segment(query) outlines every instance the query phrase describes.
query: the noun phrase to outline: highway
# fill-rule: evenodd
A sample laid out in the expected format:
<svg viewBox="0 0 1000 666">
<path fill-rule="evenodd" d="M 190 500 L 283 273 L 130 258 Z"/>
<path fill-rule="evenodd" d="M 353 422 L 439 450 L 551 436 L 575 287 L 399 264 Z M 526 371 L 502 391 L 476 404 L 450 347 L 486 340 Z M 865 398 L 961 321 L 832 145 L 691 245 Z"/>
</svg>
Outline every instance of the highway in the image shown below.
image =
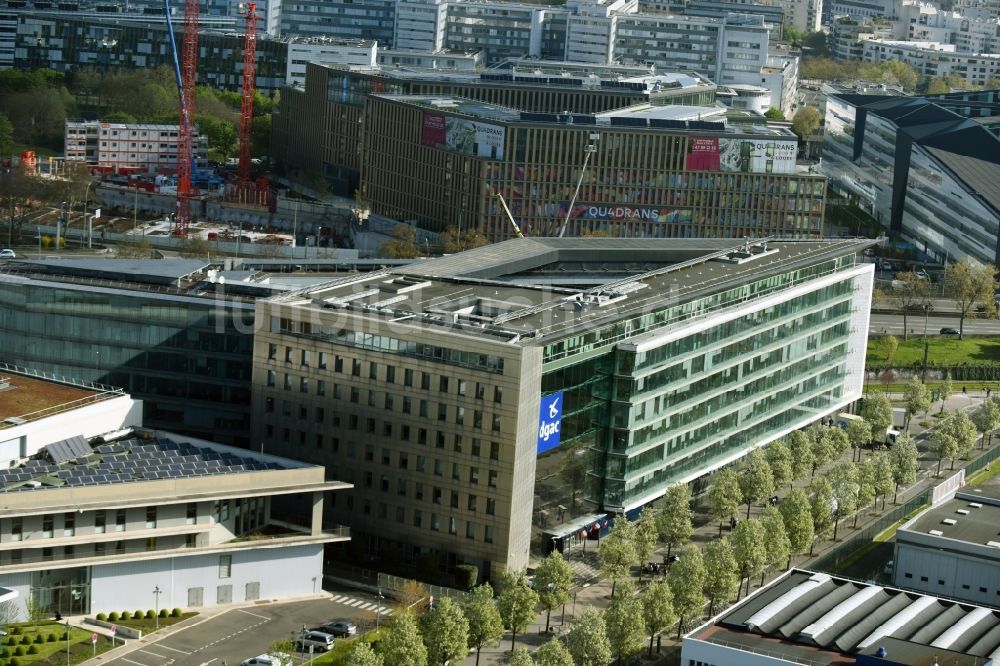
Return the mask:
<svg viewBox="0 0 1000 666">
<path fill-rule="evenodd" d="M 869 334 L 875 334 L 892 333 L 898 336 L 903 334 L 903 317 L 899 315 L 872 314 L 870 318 Z M 1000 320 L 992 319 L 982 319 L 967 317 L 964 326 L 964 333 L 972 335 L 1000 335 Z M 943 327 L 959 328 L 959 317 L 953 315 L 947 316 L 938 316 L 932 315 L 927 318 L 927 334 L 936 336 Z M 924 315 L 915 313 L 907 317 L 907 326 L 914 335 L 922 336 L 924 331 Z"/>
</svg>

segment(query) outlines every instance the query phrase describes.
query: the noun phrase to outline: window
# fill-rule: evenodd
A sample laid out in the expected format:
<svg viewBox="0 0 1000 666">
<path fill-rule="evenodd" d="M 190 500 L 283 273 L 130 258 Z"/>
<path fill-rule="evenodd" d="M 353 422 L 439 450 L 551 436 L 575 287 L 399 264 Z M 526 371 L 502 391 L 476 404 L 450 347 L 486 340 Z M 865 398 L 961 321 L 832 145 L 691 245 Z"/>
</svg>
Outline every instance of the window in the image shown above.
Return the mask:
<svg viewBox="0 0 1000 666">
<path fill-rule="evenodd" d="M 431 531 L 440 531 L 440 520 L 438 514 L 432 512 L 431 517 Z"/>
<path fill-rule="evenodd" d="M 432 491 L 432 503 L 437 504 L 441 504 L 442 491 L 439 487 L 434 487 Z"/>
<path fill-rule="evenodd" d="M 118 532 L 125 531 L 126 527 L 126 509 L 119 509 L 116 513 L 115 527 L 115 531 Z"/>
<path fill-rule="evenodd" d="M 378 366 L 376 362 L 369 362 L 369 379 L 374 380 L 378 380 Z"/>
<path fill-rule="evenodd" d="M 11 519 L 11 541 L 21 541 L 23 537 L 23 518 L 18 517 Z"/>
<path fill-rule="evenodd" d="M 386 393 L 384 399 L 384 409 L 392 411 L 394 408 L 394 396 L 390 393 Z"/>
<path fill-rule="evenodd" d="M 397 495 L 406 497 L 406 487 L 407 483 L 405 479 L 397 479 Z"/>
<path fill-rule="evenodd" d="M 429 373 L 423 372 L 421 374 L 421 384 L 420 388 L 424 390 L 429 390 L 431 382 L 431 376 Z"/>
<path fill-rule="evenodd" d="M 499 433 L 501 429 L 501 416 L 495 413 L 492 417 L 492 423 L 491 428 L 493 433 Z"/>
<path fill-rule="evenodd" d="M 267 373 L 266 383 L 267 387 L 276 387 L 276 372 L 272 370 L 268 370 Z"/>
<path fill-rule="evenodd" d="M 395 383 L 395 370 L 396 370 L 394 366 L 386 366 L 386 383 Z"/>
<path fill-rule="evenodd" d="M 232 555 L 219 555 L 219 579 L 227 579 L 231 577 L 232 559 Z"/>
<path fill-rule="evenodd" d="M 157 520 L 157 507 L 153 506 L 151 507 L 147 507 L 146 512 L 146 528 L 151 529 L 156 528 Z"/>
<path fill-rule="evenodd" d="M 499 461 L 500 443 L 495 441 L 490 443 L 490 459 L 494 461 Z"/>
<path fill-rule="evenodd" d="M 382 456 L 381 461 L 383 465 L 390 465 L 390 461 L 391 453 L 389 448 L 382 448 Z"/>
<path fill-rule="evenodd" d="M 398 465 L 400 469 L 407 469 L 408 465 L 408 453 L 404 452 L 399 452 L 399 463 Z"/>
<path fill-rule="evenodd" d="M 275 401 L 273 397 L 265 397 L 265 413 L 274 413 Z"/>
<path fill-rule="evenodd" d="M 460 396 L 465 396 L 466 394 L 467 384 L 466 380 L 459 379 L 457 383 L 457 394 Z"/>
<path fill-rule="evenodd" d="M 469 495 L 467 501 L 467 510 L 474 512 L 476 511 L 477 501 L 477 495 Z"/>
<path fill-rule="evenodd" d="M 479 471 L 478 467 L 470 467 L 469 474 L 469 482 L 474 485 L 477 485 L 479 481 Z"/>
<path fill-rule="evenodd" d="M 309 367 L 311 360 L 311 351 L 307 350 L 301 350 L 300 361 L 300 365 L 302 366 Z"/>
<path fill-rule="evenodd" d="M 317 363 L 319 369 L 326 369 L 328 362 L 328 352 L 319 352 L 318 357 L 318 365 Z"/>
<path fill-rule="evenodd" d="M 427 445 L 427 437 L 428 431 L 423 428 L 418 428 L 418 436 L 417 443 L 421 445 Z"/>
<path fill-rule="evenodd" d="M 372 462 L 374 458 L 374 445 L 365 445 L 364 458 L 365 462 Z"/>
<path fill-rule="evenodd" d="M 473 424 L 473 428 L 481 430 L 483 422 L 483 413 L 478 410 L 474 410 Z"/>
<path fill-rule="evenodd" d="M 284 376 L 283 389 L 287 391 L 291 390 L 292 382 L 292 376 L 286 373 Z"/>
<path fill-rule="evenodd" d="M 276 360 L 277 354 L 277 345 L 273 343 L 269 343 L 268 346 L 268 357 L 267 355 L 268 360 Z"/>
<path fill-rule="evenodd" d="M 404 414 L 411 414 L 412 410 L 412 402 L 410 397 L 405 396 L 403 397 L 402 412 Z"/>
<path fill-rule="evenodd" d="M 462 453 L 462 435 L 456 434 L 455 433 L 454 438 L 453 448 L 456 453 Z"/>
<path fill-rule="evenodd" d="M 424 418 L 428 417 L 429 409 L 429 404 L 427 400 L 419 400 L 419 410 L 418 415 Z"/>
<path fill-rule="evenodd" d="M 293 353 L 293 349 L 290 347 L 286 346 L 285 351 L 285 362 L 287 363 L 291 363 L 292 361 Z"/>
<path fill-rule="evenodd" d="M 502 402 L 502 387 L 498 385 L 494 387 L 494 391 L 493 402 L 498 404 Z"/>
<path fill-rule="evenodd" d="M 64 515 L 64 523 L 63 536 L 75 536 L 75 512 L 66 512 Z"/>
<path fill-rule="evenodd" d="M 413 527 L 421 527 L 422 519 L 422 512 L 419 510 L 414 510 L 413 515 Z"/>
<path fill-rule="evenodd" d="M 352 359 L 352 370 L 351 374 L 354 376 L 361 377 L 361 361 L 358 359 Z"/>
<path fill-rule="evenodd" d="M 94 513 L 95 526 L 94 533 L 105 533 L 106 527 L 106 515 L 104 511 L 98 511 Z"/>
<path fill-rule="evenodd" d="M 413 387 L 413 379 L 414 371 L 411 369 L 404 369 L 404 386 L 409 387 Z"/>
<path fill-rule="evenodd" d="M 478 457 L 481 455 L 481 440 L 477 438 L 472 439 L 471 453 L 473 456 Z"/>
<path fill-rule="evenodd" d="M 456 414 L 455 423 L 458 425 L 464 425 L 464 417 L 465 411 L 464 407 L 460 406 L 456 408 Z"/>
<path fill-rule="evenodd" d="M 419 483 L 415 483 L 415 492 L 414 496 L 416 500 L 421 501 L 423 500 L 424 493 L 423 484 L 418 482 Z"/>
<path fill-rule="evenodd" d="M 352 387 L 350 393 L 350 402 L 355 404 L 359 403 L 360 395 L 359 389 L 355 387 Z"/>
<path fill-rule="evenodd" d="M 448 533 L 452 535 L 457 535 L 457 520 L 453 517 L 449 517 L 448 522 Z"/>
<path fill-rule="evenodd" d="M 439 377 L 439 392 L 447 393 L 448 389 L 449 382 L 449 378 L 443 375 Z"/>
<path fill-rule="evenodd" d="M 434 476 L 443 476 L 444 461 L 440 459 L 434 459 Z"/>
<path fill-rule="evenodd" d="M 402 507 L 396 507 L 396 522 L 401 524 L 405 522 L 405 509 Z"/>
<path fill-rule="evenodd" d="M 307 377 L 301 377 L 300 382 L 299 391 L 302 393 L 308 393 L 309 389 L 308 385 L 309 381 Z"/>
<path fill-rule="evenodd" d="M 452 463 L 452 479 L 458 481 L 460 480 L 460 467 L 458 463 Z"/>
<path fill-rule="evenodd" d="M 488 474 L 488 483 L 489 487 L 495 488 L 497 486 L 498 472 L 495 470 L 490 470 Z"/>
<path fill-rule="evenodd" d="M 440 431 L 436 431 L 436 448 L 440 449 L 444 449 L 445 441 L 445 434 Z"/>
<path fill-rule="evenodd" d="M 44 515 L 42 521 L 42 536 L 45 538 L 53 538 L 53 525 L 54 519 L 52 515 Z"/>
<path fill-rule="evenodd" d="M 334 368 L 335 372 L 343 372 L 343 366 L 344 358 L 340 356 L 335 356 L 335 363 Z"/>
<path fill-rule="evenodd" d="M 380 488 L 382 492 L 388 492 L 390 484 L 388 476 L 382 475 L 380 482 Z"/>
<path fill-rule="evenodd" d="M 416 471 L 421 473 L 425 471 L 425 467 L 426 459 L 424 456 L 420 456 L 418 455 L 416 459 Z"/>
<path fill-rule="evenodd" d="M 438 406 L 438 411 L 437 415 L 438 421 L 446 421 L 447 417 L 447 405 L 439 403 Z"/>
<path fill-rule="evenodd" d="M 471 539 L 475 539 L 476 524 L 468 521 L 466 524 L 466 538 Z"/>
<path fill-rule="evenodd" d="M 317 380 L 317 396 L 326 396 L 326 380 Z"/>
<path fill-rule="evenodd" d="M 485 385 L 481 383 L 477 382 L 475 389 L 475 398 L 479 400 L 483 400 L 485 395 Z"/>
<path fill-rule="evenodd" d="M 486 503 L 486 511 L 485 511 L 487 515 L 495 515 L 496 500 L 491 498 L 487 498 Z"/>
<path fill-rule="evenodd" d="M 484 543 L 493 543 L 493 530 L 492 526 L 484 526 Z"/>
</svg>

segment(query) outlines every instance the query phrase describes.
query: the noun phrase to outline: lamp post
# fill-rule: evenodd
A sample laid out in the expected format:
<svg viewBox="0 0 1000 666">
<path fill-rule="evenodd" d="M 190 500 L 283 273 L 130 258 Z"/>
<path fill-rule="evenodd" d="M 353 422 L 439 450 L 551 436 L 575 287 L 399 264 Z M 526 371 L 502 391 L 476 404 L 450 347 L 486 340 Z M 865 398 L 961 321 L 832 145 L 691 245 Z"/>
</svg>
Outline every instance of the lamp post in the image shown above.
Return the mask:
<svg viewBox="0 0 1000 666">
<path fill-rule="evenodd" d="M 928 359 L 928 342 L 927 338 L 928 312 L 931 304 L 927 301 L 923 306 L 925 316 L 923 337 L 924 341 L 924 350 L 922 371 L 921 382 L 926 382 L 926 375 Z"/>
<path fill-rule="evenodd" d="M 65 623 L 66 633 L 66 646 L 67 666 L 70 666 L 71 662 L 70 653 L 70 634 L 71 626 L 67 619 Z"/>
<path fill-rule="evenodd" d="M 377 603 L 376 626 L 377 631 L 380 627 L 381 605 L 383 597 L 380 586 L 379 586 L 377 590 Z"/>
<path fill-rule="evenodd" d="M 153 593 L 155 598 L 155 627 L 158 631 L 159 607 L 159 597 L 162 592 L 158 585 L 154 587 Z"/>
<path fill-rule="evenodd" d="M 91 178 L 85 191 L 85 195 L 83 203 L 83 207 L 82 211 L 83 215 L 81 222 L 81 226 L 84 232 L 86 231 L 87 213 L 87 205 L 89 201 L 89 195 L 90 189 L 94 184 L 93 178 Z M 80 246 L 82 247 L 83 241 L 81 236 Z"/>
</svg>

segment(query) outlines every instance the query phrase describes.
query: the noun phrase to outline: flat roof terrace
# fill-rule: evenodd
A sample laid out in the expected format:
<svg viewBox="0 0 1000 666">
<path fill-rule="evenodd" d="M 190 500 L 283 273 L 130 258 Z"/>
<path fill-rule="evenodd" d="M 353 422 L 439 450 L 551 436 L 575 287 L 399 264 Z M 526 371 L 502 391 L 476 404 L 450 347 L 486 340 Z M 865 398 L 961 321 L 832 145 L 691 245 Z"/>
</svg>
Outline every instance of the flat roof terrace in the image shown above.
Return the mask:
<svg viewBox="0 0 1000 666">
<path fill-rule="evenodd" d="M 30 371 L 0 362 L 0 429 L 5 429 L 74 409 L 101 400 L 125 395 L 120 389 L 70 380 L 61 381 L 41 375 L 34 377 L 19 374 Z"/>
</svg>

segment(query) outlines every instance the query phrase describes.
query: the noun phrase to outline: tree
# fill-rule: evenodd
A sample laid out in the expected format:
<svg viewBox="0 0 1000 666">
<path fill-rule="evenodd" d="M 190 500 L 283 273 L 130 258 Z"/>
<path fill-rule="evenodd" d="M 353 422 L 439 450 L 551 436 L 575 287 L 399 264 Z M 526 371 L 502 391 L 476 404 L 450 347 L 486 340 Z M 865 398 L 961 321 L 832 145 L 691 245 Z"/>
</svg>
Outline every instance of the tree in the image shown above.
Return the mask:
<svg viewBox="0 0 1000 666">
<path fill-rule="evenodd" d="M 781 109 L 772 107 L 768 109 L 765 113 L 765 117 L 772 120 L 785 121 L 785 115 Z"/>
<path fill-rule="evenodd" d="M 616 519 L 610 533 L 601 540 L 598 550 L 601 572 L 613 581 L 612 594 L 613 598 L 618 581 L 629 576 L 632 565 L 636 563 L 635 534 L 635 526 L 623 516 Z"/>
<path fill-rule="evenodd" d="M 255 115 L 252 122 L 251 137 L 251 156 L 259 158 L 264 156 L 269 153 L 271 141 L 272 123 L 272 114 L 265 114 L 263 115 Z"/>
<path fill-rule="evenodd" d="M 535 663 L 538 666 L 574 666 L 573 658 L 568 649 L 560 640 L 553 638 L 538 649 L 535 656 Z"/>
<path fill-rule="evenodd" d="M 535 663 L 527 649 L 523 647 L 516 647 L 508 658 L 508 666 L 535 666 Z"/>
<path fill-rule="evenodd" d="M 941 402 L 941 407 L 938 414 L 943 414 L 946 402 L 954 393 L 954 387 L 950 372 L 946 372 L 944 379 L 940 385 L 938 391 Z"/>
<path fill-rule="evenodd" d="M 423 638 L 429 664 L 443 664 L 461 657 L 463 661 L 468 654 L 469 624 L 461 608 L 448 597 L 443 597 L 421 619 Z"/>
<path fill-rule="evenodd" d="M 783 519 L 777 507 L 766 507 L 760 520 L 765 534 L 765 547 L 766 553 L 765 572 L 777 570 L 786 567 L 791 553 L 791 543 L 784 525 Z M 760 585 L 763 586 L 763 575 Z"/>
<path fill-rule="evenodd" d="M 277 640 L 271 643 L 266 654 L 276 658 L 275 662 L 286 664 L 292 664 L 295 656 L 296 650 L 295 644 L 291 638 L 284 638 L 286 639 Z"/>
<path fill-rule="evenodd" d="M 391 630 L 386 632 L 384 636 L 379 642 L 379 651 L 382 655 L 385 663 L 394 666 L 427 666 L 428 662 L 427 650 L 421 638 L 417 620 L 414 614 L 406 610 L 395 613 L 390 626 Z"/>
<path fill-rule="evenodd" d="M 770 466 L 762 450 L 756 449 L 744 457 L 739 474 L 739 484 L 743 503 L 747 503 L 747 518 L 750 517 L 751 504 L 755 502 L 762 502 L 772 495 L 774 488 L 774 481 Z"/>
<path fill-rule="evenodd" d="M 705 579 L 703 591 L 709 600 L 709 616 L 713 615 L 716 601 L 720 600 L 727 601 L 733 598 L 738 592 L 740 585 L 740 580 L 737 574 L 738 566 L 731 543 L 727 538 L 723 537 L 712 541 L 706 545 L 703 558 L 705 570 Z"/>
<path fill-rule="evenodd" d="M 798 110 L 793 117 L 791 128 L 798 136 L 800 141 L 815 133 L 819 127 L 822 119 L 818 111 L 814 107 L 806 106 Z"/>
<path fill-rule="evenodd" d="M 910 419 L 913 415 L 921 412 L 925 413 L 930 410 L 931 406 L 930 394 L 923 382 L 915 375 L 907 385 L 904 394 L 904 399 L 906 407 L 906 419 L 904 425 L 904 429 L 908 427 Z"/>
<path fill-rule="evenodd" d="M 834 500 L 835 507 L 833 519 L 833 539 L 835 543 L 840 517 L 849 516 L 858 509 L 858 494 L 859 490 L 858 473 L 855 463 L 851 461 L 841 460 L 828 471 L 826 477 L 830 484 Z"/>
<path fill-rule="evenodd" d="M 237 141 L 236 128 L 234 124 L 208 115 L 199 114 L 195 117 L 199 135 L 207 136 L 209 149 L 218 154 L 221 159 L 227 159 L 236 147 Z"/>
<path fill-rule="evenodd" d="M 959 445 L 953 430 L 950 426 L 950 421 L 953 415 L 949 415 L 944 422 L 940 423 L 937 428 L 932 431 L 930 438 L 931 451 L 938 457 L 938 461 L 937 474 L 940 475 L 942 459 L 946 458 L 950 458 L 953 462 L 959 450 Z"/>
<path fill-rule="evenodd" d="M 950 288 L 951 296 L 959 312 L 960 318 L 959 339 L 963 339 L 965 318 L 977 303 L 992 303 L 994 294 L 996 290 L 996 281 L 994 277 L 997 271 L 996 267 L 991 264 L 974 264 L 968 257 L 957 261 L 945 267 L 945 282 Z"/>
<path fill-rule="evenodd" d="M 877 495 L 881 496 L 883 500 L 882 504 L 884 511 L 885 499 L 889 492 L 893 491 L 895 486 L 893 475 L 892 464 L 888 452 L 878 452 L 872 459 L 874 474 L 874 489 Z"/>
<path fill-rule="evenodd" d="M 862 418 L 870 424 L 874 441 L 884 436 L 885 432 L 893 423 L 892 405 L 886 394 L 880 391 L 871 391 L 865 399 L 861 414 Z"/>
<path fill-rule="evenodd" d="M 858 464 L 858 480 L 859 484 L 858 499 L 858 506 L 862 508 L 872 503 L 874 512 L 877 507 L 877 501 L 878 471 L 875 467 L 876 463 L 876 458 L 870 458 L 863 461 Z M 855 514 L 854 527 L 857 528 L 857 522 L 860 512 Z"/>
<path fill-rule="evenodd" d="M 0 114 L 0 155 L 11 155 L 13 151 L 13 126 L 6 115 Z"/>
<path fill-rule="evenodd" d="M 879 339 L 879 346 L 881 354 L 885 361 L 887 367 L 891 367 L 900 343 L 898 338 L 893 335 L 886 335 Z M 907 330 L 904 325 L 904 335 Z"/>
<path fill-rule="evenodd" d="M 679 547 L 688 542 L 693 531 L 693 515 L 691 507 L 691 488 L 686 484 L 677 484 L 669 488 L 666 493 L 657 516 L 657 523 L 660 539 L 669 546 L 667 553 L 668 557 L 674 547 Z"/>
<path fill-rule="evenodd" d="M 872 430 L 870 424 L 866 421 L 862 419 L 850 419 L 848 422 L 846 433 L 851 446 L 853 450 L 858 451 L 872 440 Z"/>
<path fill-rule="evenodd" d="M 606 627 L 603 613 L 593 608 L 587 608 L 574 623 L 566 638 L 567 646 L 576 666 L 606 666 L 612 659 L 612 649 L 606 633 Z"/>
<path fill-rule="evenodd" d="M 814 476 L 817 469 L 833 461 L 836 455 L 836 451 L 832 440 L 829 436 L 828 429 L 820 426 L 814 426 L 809 429 L 813 461 L 812 462 L 812 476 Z"/>
<path fill-rule="evenodd" d="M 928 304 L 928 281 L 920 278 L 913 270 L 897 273 L 891 287 L 885 290 L 876 291 L 876 300 L 887 304 L 894 309 L 899 310 L 903 318 L 903 340 L 907 340 L 908 326 L 908 315 L 915 309 Z"/>
<path fill-rule="evenodd" d="M 25 174 L 23 170 L 13 169 L 7 174 L 0 173 L 0 213 L 6 221 L 6 229 L 4 235 L 7 246 L 14 245 L 22 236 L 23 227 L 41 203 L 37 193 L 43 188 L 43 184 L 39 178 Z"/>
<path fill-rule="evenodd" d="M 115 258 L 136 258 L 149 259 L 152 251 L 152 246 L 147 237 L 143 236 L 120 240 L 115 246 Z"/>
<path fill-rule="evenodd" d="M 409 579 L 400 589 L 396 591 L 394 595 L 396 603 L 394 607 L 397 612 L 407 611 L 419 615 L 419 605 L 430 596 L 428 588 L 424 584 Z"/>
<path fill-rule="evenodd" d="M 495 602 L 493 589 L 488 583 L 472 588 L 465 604 L 465 615 L 468 621 L 469 632 L 468 637 L 469 647 L 476 648 L 476 666 L 478 666 L 481 648 L 485 645 L 497 642 L 502 638 L 504 632 L 503 623 Z"/>
<path fill-rule="evenodd" d="M 713 483 L 707 495 L 710 519 L 719 521 L 719 533 L 721 537 L 724 520 L 734 517 L 742 500 L 742 495 L 739 485 L 739 478 L 735 469 L 727 466 L 715 474 Z"/>
<path fill-rule="evenodd" d="M 1000 428 L 1000 400 L 992 396 L 986 400 L 982 404 L 972 415 L 973 422 L 982 436 L 981 443 L 987 446 L 991 443 L 992 433 L 998 428 Z"/>
<path fill-rule="evenodd" d="M 701 551 L 693 545 L 685 547 L 679 555 L 678 561 L 673 564 L 668 581 L 673 597 L 674 609 L 678 616 L 678 641 L 680 636 L 685 618 L 700 616 L 704 608 L 706 600 L 703 592 L 706 572 Z"/>
<path fill-rule="evenodd" d="M 810 504 L 814 533 L 817 537 L 824 538 L 828 534 L 833 522 L 834 500 L 831 484 L 823 476 L 810 483 Z"/>
<path fill-rule="evenodd" d="M 621 587 L 620 594 L 614 596 L 604 614 L 607 636 L 613 652 L 617 655 L 619 663 L 641 651 L 644 637 L 643 607 L 634 584 L 630 581 L 624 581 Z"/>
<path fill-rule="evenodd" d="M 801 430 L 797 430 L 792 432 L 789 436 L 789 448 L 792 458 L 792 474 L 794 479 L 798 479 L 804 477 L 806 473 L 810 471 L 812 467 L 813 457 L 810 438 L 806 432 Z"/>
<path fill-rule="evenodd" d="M 406 224 L 397 224 L 393 231 L 393 240 L 383 243 L 380 248 L 380 253 L 387 258 L 408 259 L 417 258 L 419 255 L 419 250 L 416 243 L 416 231 L 414 227 Z"/>
<path fill-rule="evenodd" d="M 768 445 L 765 449 L 765 453 L 772 475 L 773 481 L 775 488 L 779 487 L 787 483 L 790 486 L 793 480 L 792 471 L 792 456 L 788 446 L 783 440 L 778 440 Z"/>
<path fill-rule="evenodd" d="M 978 431 L 975 425 L 967 413 L 963 410 L 958 410 L 949 417 L 951 431 L 956 443 L 956 449 L 957 456 L 966 460 L 974 447 L 978 439 Z M 954 467 L 954 458 L 952 461 L 952 470 Z"/>
<path fill-rule="evenodd" d="M 580 446 L 569 448 L 563 453 L 563 458 L 558 472 L 560 479 L 570 487 L 571 493 L 571 510 L 575 511 L 578 491 L 583 487 L 588 469 L 586 448 Z"/>
<path fill-rule="evenodd" d="M 763 572 L 767 563 L 766 534 L 760 519 L 742 521 L 737 525 L 733 533 L 732 540 L 733 551 L 737 563 L 741 581 L 747 578 L 747 594 L 749 594 L 749 579 Z"/>
<path fill-rule="evenodd" d="M 346 661 L 347 666 L 384 666 L 384 661 L 382 655 L 377 653 L 372 649 L 371 645 L 360 640 L 355 642 L 350 653 L 348 655 Z"/>
<path fill-rule="evenodd" d="M 482 246 L 487 244 L 488 240 L 478 229 L 470 228 L 462 230 L 455 227 L 448 227 L 441 234 L 440 238 L 442 245 L 442 251 L 449 254 L 456 253 Z"/>
<path fill-rule="evenodd" d="M 804 554 L 813 544 L 814 532 L 810 502 L 808 497 L 802 489 L 793 489 L 783 500 L 779 506 L 779 511 L 782 517 L 789 540 L 791 555 Z"/>
<path fill-rule="evenodd" d="M 659 527 L 660 519 L 658 513 L 651 505 L 647 505 L 642 510 L 639 518 L 634 525 L 636 559 L 640 564 L 647 561 L 651 558 L 659 539 Z"/>
<path fill-rule="evenodd" d="M 546 632 L 549 632 L 551 611 L 557 606 L 566 604 L 570 598 L 569 592 L 574 582 L 574 576 L 571 566 L 557 550 L 553 550 L 550 554 L 545 557 L 536 569 L 534 575 L 534 586 L 537 593 L 542 607 L 546 612 Z"/>
<path fill-rule="evenodd" d="M 821 31 L 811 32 L 802 39 L 802 45 L 811 50 L 811 55 L 821 57 L 828 55 L 827 34 Z"/>
<path fill-rule="evenodd" d="M 498 610 L 504 625 L 512 630 L 511 649 L 513 650 L 517 632 L 525 630 L 535 618 L 538 595 L 529 585 L 524 571 L 508 571 L 501 575 L 500 584 L 500 593 L 497 604 Z"/>
<path fill-rule="evenodd" d="M 841 457 L 850 447 L 850 441 L 845 431 L 838 427 L 825 428 L 825 434 L 829 444 L 834 453 L 835 458 Z"/>
<path fill-rule="evenodd" d="M 918 466 L 918 451 L 915 440 L 906 433 L 902 433 L 897 438 L 889 452 L 889 462 L 892 474 L 894 486 L 894 504 L 896 501 L 899 485 L 908 485 L 916 482 Z"/>
<path fill-rule="evenodd" d="M 652 583 L 648 586 L 642 598 L 642 615 L 645 631 L 650 636 L 649 647 L 649 655 L 651 658 L 654 638 L 672 625 L 677 620 L 673 606 L 673 595 L 668 583 L 664 579 Z"/>
</svg>

